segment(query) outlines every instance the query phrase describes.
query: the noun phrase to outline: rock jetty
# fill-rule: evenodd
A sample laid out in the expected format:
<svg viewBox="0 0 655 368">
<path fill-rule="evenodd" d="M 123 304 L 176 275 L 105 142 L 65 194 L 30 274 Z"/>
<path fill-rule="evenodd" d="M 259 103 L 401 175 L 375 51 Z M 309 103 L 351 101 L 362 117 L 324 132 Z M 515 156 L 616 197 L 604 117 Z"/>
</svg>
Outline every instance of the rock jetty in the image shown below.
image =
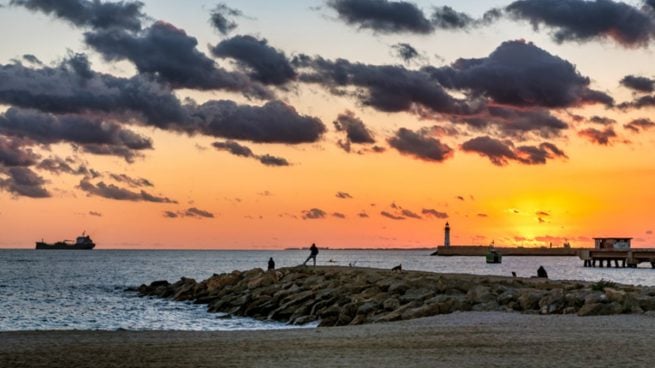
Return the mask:
<svg viewBox="0 0 655 368">
<path fill-rule="evenodd" d="M 403 320 L 461 311 L 511 311 L 539 314 L 576 314 L 580 316 L 632 313 L 655 313 L 655 288 L 621 285 L 603 281 L 597 283 L 458 274 L 442 274 L 412 271 L 394 272 L 387 270 L 344 267 L 297 267 L 268 271 L 257 269 L 218 274 L 200 282 L 185 277 L 176 282 L 156 281 L 148 285 L 142 285 L 137 289 L 140 295 L 174 299 L 208 305 L 208 312 L 222 312 L 231 315 L 278 321 L 299 325 L 318 321 L 320 326 L 352 325 Z"/>
</svg>

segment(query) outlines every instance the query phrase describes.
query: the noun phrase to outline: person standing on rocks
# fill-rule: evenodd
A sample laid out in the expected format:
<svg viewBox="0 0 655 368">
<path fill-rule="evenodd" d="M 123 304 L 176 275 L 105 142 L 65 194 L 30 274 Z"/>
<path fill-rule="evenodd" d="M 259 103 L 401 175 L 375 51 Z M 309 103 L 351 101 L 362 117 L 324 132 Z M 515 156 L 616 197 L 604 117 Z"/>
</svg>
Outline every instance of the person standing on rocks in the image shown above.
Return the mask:
<svg viewBox="0 0 655 368">
<path fill-rule="evenodd" d="M 270 257 L 268 261 L 268 270 L 270 271 L 275 269 L 275 263 L 272 257 Z"/>
<path fill-rule="evenodd" d="M 311 259 L 313 259 L 313 264 L 315 268 L 316 265 L 316 256 L 318 255 L 319 251 L 314 242 L 311 246 L 310 249 L 310 254 L 303 264 L 303 266 Z"/>
</svg>

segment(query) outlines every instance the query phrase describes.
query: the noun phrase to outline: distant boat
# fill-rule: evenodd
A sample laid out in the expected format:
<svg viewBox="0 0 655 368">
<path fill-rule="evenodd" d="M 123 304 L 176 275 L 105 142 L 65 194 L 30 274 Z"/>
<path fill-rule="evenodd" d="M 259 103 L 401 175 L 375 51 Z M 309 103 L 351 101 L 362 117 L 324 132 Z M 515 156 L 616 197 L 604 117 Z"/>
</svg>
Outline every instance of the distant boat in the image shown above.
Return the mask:
<svg viewBox="0 0 655 368">
<path fill-rule="evenodd" d="M 46 243 L 42 241 L 36 243 L 36 249 L 60 250 L 64 249 L 81 250 L 90 250 L 95 247 L 95 243 L 91 240 L 90 236 L 83 233 L 81 236 L 77 237 L 75 243 L 70 242 L 72 241 L 67 240 L 56 242 L 52 244 Z"/>
<path fill-rule="evenodd" d="M 502 254 L 493 249 L 490 249 L 486 256 L 486 263 L 491 264 L 498 264 L 502 263 Z"/>
</svg>

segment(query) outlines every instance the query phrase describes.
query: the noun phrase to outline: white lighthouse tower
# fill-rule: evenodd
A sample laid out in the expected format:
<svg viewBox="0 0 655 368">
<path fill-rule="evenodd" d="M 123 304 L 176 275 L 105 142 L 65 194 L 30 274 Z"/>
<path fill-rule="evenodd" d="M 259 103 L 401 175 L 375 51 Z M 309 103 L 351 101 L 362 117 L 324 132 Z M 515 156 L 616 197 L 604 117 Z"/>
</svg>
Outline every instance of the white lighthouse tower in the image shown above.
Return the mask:
<svg viewBox="0 0 655 368">
<path fill-rule="evenodd" d="M 450 227 L 448 222 L 447 222 L 444 229 L 444 246 L 446 247 L 450 247 Z"/>
</svg>

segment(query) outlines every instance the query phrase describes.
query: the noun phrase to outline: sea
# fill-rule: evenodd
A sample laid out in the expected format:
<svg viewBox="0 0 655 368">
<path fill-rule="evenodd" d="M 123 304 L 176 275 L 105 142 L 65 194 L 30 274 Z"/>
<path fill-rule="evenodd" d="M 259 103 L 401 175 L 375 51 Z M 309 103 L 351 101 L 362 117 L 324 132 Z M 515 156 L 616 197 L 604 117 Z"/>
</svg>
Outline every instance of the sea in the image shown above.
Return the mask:
<svg viewBox="0 0 655 368">
<path fill-rule="evenodd" d="M 205 305 L 143 297 L 128 289 L 157 280 L 177 281 L 182 277 L 190 277 L 200 281 L 214 274 L 256 268 L 266 268 L 269 257 L 273 257 L 277 267 L 298 266 L 308 255 L 308 251 L 298 250 L 273 251 L 127 250 L 99 250 L 87 251 L 65 250 L 0 250 L 0 331 L 51 330 L 177 330 L 190 331 L 255 330 L 299 328 L 281 323 L 257 321 L 253 319 L 231 317 L 218 313 L 208 313 Z M 636 269 L 584 268 L 581 260 L 576 257 L 503 257 L 503 264 L 486 264 L 483 257 L 430 257 L 430 251 L 368 250 L 324 250 L 318 255 L 318 265 L 359 266 L 363 267 L 388 268 L 401 264 L 403 269 L 451 273 L 463 273 L 510 276 L 513 271 L 522 278 L 535 275 L 538 267 L 543 265 L 551 279 L 598 281 L 602 279 L 627 284 L 655 286 L 655 270 L 644 266 Z"/>
</svg>

